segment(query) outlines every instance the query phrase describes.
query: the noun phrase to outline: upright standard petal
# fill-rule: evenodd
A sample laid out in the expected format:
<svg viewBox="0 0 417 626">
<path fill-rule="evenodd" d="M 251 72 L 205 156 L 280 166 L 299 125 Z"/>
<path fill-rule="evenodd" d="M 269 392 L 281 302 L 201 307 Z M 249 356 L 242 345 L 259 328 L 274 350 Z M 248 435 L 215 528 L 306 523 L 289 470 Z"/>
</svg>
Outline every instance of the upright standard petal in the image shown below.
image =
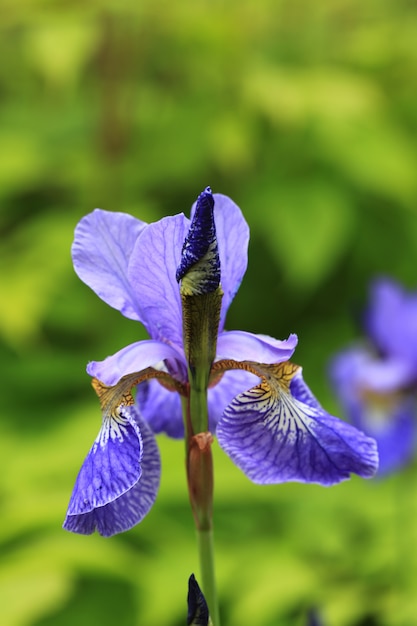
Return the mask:
<svg viewBox="0 0 417 626">
<path fill-rule="evenodd" d="M 414 375 L 417 375 L 417 292 L 407 292 L 403 287 L 392 280 L 380 278 L 373 283 L 371 290 L 371 296 L 370 305 L 366 317 L 366 331 L 383 357 L 402 359 L 414 366 Z"/>
<path fill-rule="evenodd" d="M 182 346 L 182 317 L 180 295 L 178 284 L 176 280 L 176 270 L 180 262 L 182 246 L 189 228 L 190 221 L 181 214 L 171 217 L 164 218 L 158 222 L 149 225 L 137 241 L 130 259 L 128 274 L 129 279 L 134 288 L 136 293 L 140 294 L 140 310 L 141 320 L 152 338 Z"/>
<path fill-rule="evenodd" d="M 80 472 L 71 500 L 64 526 L 66 530 L 82 534 L 90 534 L 96 530 L 102 535 L 107 537 L 128 530 L 140 522 L 149 511 L 155 501 L 160 481 L 160 461 L 158 448 L 151 429 L 141 417 L 137 407 L 124 408 L 123 415 L 132 430 L 129 442 L 125 436 L 124 444 L 119 447 L 120 458 L 115 460 L 109 450 L 103 452 L 94 458 L 88 458 L 94 453 L 94 445 Z M 114 497 L 100 497 L 99 482 L 107 484 L 107 489 Z M 87 506 L 84 500 L 91 497 L 95 500 L 95 507 Z M 138 437 L 139 446 L 137 445 L 133 431 Z M 98 438 L 104 438 L 102 429 Z M 140 452 L 140 461 L 136 456 Z M 127 442 L 127 449 L 123 448 Z M 114 495 L 121 491 L 119 495 Z"/>
<path fill-rule="evenodd" d="M 214 198 L 214 216 L 221 271 L 221 285 L 223 294 L 220 323 L 220 330 L 223 330 L 227 311 L 238 290 L 247 267 L 248 258 L 249 228 L 239 207 L 226 195 L 215 193 Z"/>
<path fill-rule="evenodd" d="M 220 445 L 244 473 L 254 482 L 263 484 L 293 481 L 318 483 L 325 486 L 337 483 L 348 478 L 352 472 L 366 478 L 374 475 L 377 469 L 378 459 L 375 441 L 348 424 L 326 413 L 319 404 L 303 381 L 300 368 L 290 363 L 269 366 L 251 363 L 253 373 L 257 369 L 262 381 L 259 385 L 237 396 L 225 411 L 218 425 L 216 434 Z"/>
<path fill-rule="evenodd" d="M 139 308 L 136 292 L 128 277 L 128 266 L 130 257 L 139 234 L 147 227 L 145 223 L 127 214 L 101 210 L 97 209 L 80 220 L 75 230 L 75 236 L 72 248 L 73 267 L 80 278 L 103 300 L 112 307 L 118 310 L 126 317 L 140 321 Z"/>
</svg>

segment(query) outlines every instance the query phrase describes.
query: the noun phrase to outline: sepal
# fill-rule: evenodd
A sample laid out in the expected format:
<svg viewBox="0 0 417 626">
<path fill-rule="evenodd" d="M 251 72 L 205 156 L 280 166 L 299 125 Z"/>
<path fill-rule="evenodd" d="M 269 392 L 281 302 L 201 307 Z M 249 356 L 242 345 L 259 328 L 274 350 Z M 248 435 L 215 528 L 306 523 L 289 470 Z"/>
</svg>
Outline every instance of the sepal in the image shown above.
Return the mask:
<svg viewBox="0 0 417 626">
<path fill-rule="evenodd" d="M 328 414 L 320 405 L 302 379 L 301 368 L 289 362 L 272 365 L 236 361 L 235 368 L 250 371 L 261 378 L 260 384 L 237 396 L 225 410 L 218 424 L 216 434 L 220 445 L 243 472 L 254 482 L 263 484 L 293 481 L 315 483 L 328 486 L 349 478 L 352 472 L 369 479 L 376 473 L 378 465 L 376 442 L 352 426 Z M 233 365 L 228 361 L 225 365 L 228 369 Z M 221 362 L 215 365 L 221 368 Z"/>
<path fill-rule="evenodd" d="M 96 530 L 103 536 L 107 537 L 128 530 L 140 522 L 150 510 L 156 498 L 159 487 L 161 467 L 159 453 L 154 435 L 135 407 L 124 408 L 124 413 L 129 416 L 129 422 L 134 430 L 140 437 L 140 461 L 133 453 L 139 450 L 133 441 L 128 448 L 132 454 L 123 451 L 119 462 L 109 464 L 110 454 L 106 449 L 91 459 L 92 450 L 81 469 L 76 483 L 63 527 L 69 531 L 81 534 L 91 534 Z M 85 506 L 84 493 L 95 496 L 94 506 Z M 105 485 L 111 497 L 104 498 L 99 485 Z"/>
<path fill-rule="evenodd" d="M 114 386 L 108 386 L 96 379 L 92 379 L 92 384 L 99 398 L 102 411 L 102 427 L 79 472 L 70 501 L 63 527 L 67 530 L 83 534 L 90 534 L 97 529 L 104 537 L 127 530 L 139 522 L 147 513 L 155 500 L 159 485 L 160 467 L 159 454 L 153 434 L 136 407 L 132 406 L 134 401 L 131 391 L 132 387 L 150 378 L 157 378 L 167 386 L 176 384 L 168 374 L 151 368 L 124 376 Z"/>
</svg>

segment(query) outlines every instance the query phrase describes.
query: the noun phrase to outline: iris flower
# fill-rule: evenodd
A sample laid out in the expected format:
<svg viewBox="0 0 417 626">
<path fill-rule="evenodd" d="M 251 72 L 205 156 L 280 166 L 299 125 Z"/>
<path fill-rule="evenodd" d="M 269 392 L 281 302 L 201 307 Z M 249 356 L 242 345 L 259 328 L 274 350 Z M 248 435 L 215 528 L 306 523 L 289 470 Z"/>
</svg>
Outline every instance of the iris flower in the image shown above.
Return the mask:
<svg viewBox="0 0 417 626">
<path fill-rule="evenodd" d="M 262 484 L 296 481 L 331 485 L 348 478 L 351 472 L 370 478 L 376 471 L 377 457 L 375 442 L 350 425 L 328 414 L 320 405 L 303 380 L 301 368 L 289 361 L 298 342 L 294 333 L 284 340 L 237 330 L 225 331 L 226 314 L 246 271 L 249 229 L 239 208 L 231 199 L 206 188 L 192 208 L 191 221 L 182 214 L 166 217 L 154 223 L 147 224 L 127 214 L 97 210 L 84 217 L 77 226 L 72 251 L 74 268 L 80 278 L 105 302 L 127 317 L 143 324 L 151 338 L 131 344 L 103 360 L 90 362 L 87 367 L 102 407 L 102 427 L 78 475 L 64 524 L 65 529 L 85 534 L 98 530 L 105 537 L 130 528 L 146 516 L 156 497 L 159 483 L 160 463 L 154 435 L 160 432 L 179 439 L 185 435 L 182 408 L 190 403 L 190 358 L 185 338 L 188 322 L 183 319 L 182 298 L 187 289 L 197 287 L 202 294 L 215 290 L 222 294 L 213 342 L 215 351 L 208 377 L 208 425 L 221 447 L 241 470 L 254 482 Z M 203 258 L 209 261 L 203 273 L 201 268 Z M 130 392 L 136 388 L 136 403 Z"/>
<path fill-rule="evenodd" d="M 416 438 L 416 399 L 415 392 L 417 377 L 417 293 L 407 293 L 399 284 L 387 278 L 380 278 L 371 285 L 370 302 L 364 321 L 366 339 L 341 352 L 332 361 L 330 370 L 332 380 L 348 419 L 376 440 L 379 452 L 379 475 L 386 474 L 408 463 L 415 452 Z"/>
</svg>

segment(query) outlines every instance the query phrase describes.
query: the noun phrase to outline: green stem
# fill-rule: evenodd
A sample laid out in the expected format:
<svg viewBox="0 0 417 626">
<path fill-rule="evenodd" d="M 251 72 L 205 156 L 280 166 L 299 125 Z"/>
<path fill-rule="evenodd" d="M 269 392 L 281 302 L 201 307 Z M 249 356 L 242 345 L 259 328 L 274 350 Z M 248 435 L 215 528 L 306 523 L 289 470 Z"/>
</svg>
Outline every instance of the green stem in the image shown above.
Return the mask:
<svg viewBox="0 0 417 626">
<path fill-rule="evenodd" d="M 207 395 L 208 373 L 201 369 L 196 372 L 192 372 L 189 368 L 190 392 L 190 416 L 193 434 L 197 434 L 208 430 L 208 418 Z"/>
<path fill-rule="evenodd" d="M 215 578 L 214 555 L 213 532 L 211 528 L 210 530 L 197 530 L 197 537 L 203 592 L 209 608 L 209 611 L 213 626 L 220 626 L 220 618 Z"/>
</svg>

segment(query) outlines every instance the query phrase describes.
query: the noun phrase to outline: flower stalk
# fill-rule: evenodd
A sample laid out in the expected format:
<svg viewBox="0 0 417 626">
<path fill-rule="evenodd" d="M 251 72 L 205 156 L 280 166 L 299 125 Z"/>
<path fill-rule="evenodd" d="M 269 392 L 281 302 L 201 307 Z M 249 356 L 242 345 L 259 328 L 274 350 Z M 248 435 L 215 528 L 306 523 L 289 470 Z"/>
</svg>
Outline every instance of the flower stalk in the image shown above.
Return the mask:
<svg viewBox="0 0 417 626">
<path fill-rule="evenodd" d="M 214 626 L 219 626 L 219 614 L 215 580 L 212 529 L 213 497 L 213 467 L 211 446 L 213 438 L 209 430 L 209 422 L 207 393 L 211 368 L 215 358 L 223 292 L 220 286 L 220 265 L 213 212 L 214 201 L 210 188 L 207 189 L 199 196 L 190 229 L 183 246 L 181 262 L 177 270 L 177 279 L 180 283 L 182 310 L 184 350 L 187 362 L 189 386 L 189 399 L 184 418 L 186 435 L 186 459 L 187 479 L 190 501 L 196 525 L 202 580 L 204 590 L 213 620 Z"/>
</svg>

